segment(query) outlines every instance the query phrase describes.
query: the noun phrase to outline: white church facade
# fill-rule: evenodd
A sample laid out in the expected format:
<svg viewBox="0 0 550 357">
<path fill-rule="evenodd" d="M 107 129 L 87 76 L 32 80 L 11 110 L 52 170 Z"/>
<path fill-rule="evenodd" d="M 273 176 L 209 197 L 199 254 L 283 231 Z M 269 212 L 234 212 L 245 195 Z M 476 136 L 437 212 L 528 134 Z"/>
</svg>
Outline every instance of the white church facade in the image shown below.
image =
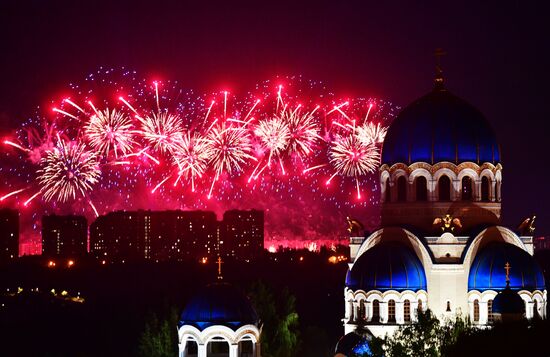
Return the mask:
<svg viewBox="0 0 550 357">
<path fill-rule="evenodd" d="M 477 109 L 449 92 L 443 85 L 442 78 L 437 78 L 434 90 L 402 110 L 388 130 L 383 147 L 380 168 L 381 204 L 381 228 L 367 236 L 356 230 L 350 239 L 350 261 L 344 294 L 345 311 L 344 322 L 345 334 L 366 329 L 376 336 L 383 336 L 396 330 L 399 325 L 413 322 L 419 309 L 430 309 L 440 320 L 458 315 L 469 318 L 474 325 L 489 326 L 503 307 L 494 305 L 494 300 L 501 291 L 512 291 L 523 300 L 523 316 L 528 319 L 546 318 L 547 293 L 542 272 L 533 258 L 533 227 L 527 222 L 515 231 L 500 225 L 502 169 L 499 146 L 490 125 Z"/>
</svg>

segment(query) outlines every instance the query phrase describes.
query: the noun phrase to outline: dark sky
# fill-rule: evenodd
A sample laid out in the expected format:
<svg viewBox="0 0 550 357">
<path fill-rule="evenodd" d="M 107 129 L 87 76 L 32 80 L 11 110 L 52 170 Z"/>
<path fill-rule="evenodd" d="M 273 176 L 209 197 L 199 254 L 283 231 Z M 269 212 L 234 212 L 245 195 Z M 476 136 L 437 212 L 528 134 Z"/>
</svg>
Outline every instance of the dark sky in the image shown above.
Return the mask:
<svg viewBox="0 0 550 357">
<path fill-rule="evenodd" d="M 354 95 L 376 95 L 403 106 L 431 89 L 434 69 L 433 49 L 443 47 L 448 53 L 443 62 L 447 86 L 452 91 L 478 107 L 493 125 L 502 148 L 503 166 L 504 223 L 515 226 L 527 215 L 538 214 L 538 234 L 550 233 L 548 168 L 548 129 L 549 111 L 548 68 L 550 50 L 548 12 L 540 5 L 523 1 L 509 2 L 449 4 L 441 1 L 435 3 L 367 1 L 266 2 L 194 1 L 153 2 L 129 1 L 27 1 L 7 2 L 0 3 L 0 116 L 2 127 L 17 125 L 19 119 L 31 115 L 35 107 L 47 101 L 56 92 L 101 66 L 129 67 L 143 75 L 178 80 L 186 86 L 202 90 L 214 90 L 221 86 L 248 88 L 259 81 L 279 75 L 298 74 L 325 82 L 338 93 Z"/>
</svg>

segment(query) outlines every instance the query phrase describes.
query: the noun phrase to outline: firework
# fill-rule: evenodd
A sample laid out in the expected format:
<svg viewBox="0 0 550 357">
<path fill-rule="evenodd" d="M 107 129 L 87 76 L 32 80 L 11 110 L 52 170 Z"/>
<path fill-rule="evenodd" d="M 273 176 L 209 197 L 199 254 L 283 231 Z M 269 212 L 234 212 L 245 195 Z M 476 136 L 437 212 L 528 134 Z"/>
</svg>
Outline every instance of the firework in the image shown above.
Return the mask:
<svg viewBox="0 0 550 357">
<path fill-rule="evenodd" d="M 293 111 L 287 110 L 283 110 L 280 116 L 287 123 L 290 134 L 288 141 L 289 150 L 302 158 L 311 154 L 319 138 L 320 129 L 315 120 L 314 113 L 319 109 L 318 105 L 313 111 L 302 114 L 301 111 L 301 106 L 299 106 Z"/>
<path fill-rule="evenodd" d="M 93 185 L 97 183 L 101 175 L 98 157 L 94 152 L 86 150 L 86 147 L 82 144 L 74 142 L 66 142 L 58 138 L 57 144 L 55 148 L 47 153 L 40 163 L 41 168 L 37 172 L 38 175 L 37 180 L 40 186 L 40 191 L 46 201 L 55 200 L 61 202 L 65 202 L 78 196 L 86 197 L 86 193 L 92 190 Z"/>
<path fill-rule="evenodd" d="M 337 137 L 332 146 L 329 154 L 331 163 L 334 167 L 337 174 L 353 177 L 356 177 L 374 172 L 378 165 L 379 161 L 379 150 L 373 143 L 363 144 L 356 135 L 352 134 L 344 137 Z"/>
<path fill-rule="evenodd" d="M 177 148 L 178 141 L 181 139 L 182 127 L 182 122 L 180 116 L 166 112 L 160 111 L 149 115 L 144 118 L 138 117 L 142 125 L 140 133 L 150 146 L 162 153 L 173 153 Z"/>
<path fill-rule="evenodd" d="M 206 140 L 197 134 L 192 134 L 188 131 L 186 135 L 182 135 L 180 141 L 174 154 L 174 159 L 178 167 L 178 180 L 182 176 L 191 180 L 193 193 L 195 190 L 195 179 L 203 175 L 207 168 L 208 161 L 211 155 L 209 146 Z"/>
<path fill-rule="evenodd" d="M 135 143 L 133 125 L 129 117 L 124 114 L 120 111 L 106 109 L 103 111 L 97 111 L 91 117 L 89 122 L 85 128 L 85 134 L 91 146 L 99 153 L 108 156 L 112 152 L 117 159 L 121 155 L 126 155 L 131 152 L 132 148 Z"/>
<path fill-rule="evenodd" d="M 262 145 L 262 148 L 269 152 L 268 163 L 269 164 L 272 158 L 281 154 L 288 146 L 290 137 L 290 129 L 286 122 L 280 118 L 276 117 L 260 121 L 253 132 L 259 139 Z"/>
<path fill-rule="evenodd" d="M 358 138 L 361 143 L 365 145 L 371 144 L 383 144 L 385 136 L 387 131 L 387 127 L 380 126 L 380 123 L 376 124 L 369 122 L 365 122 L 364 124 L 356 128 Z"/>
<path fill-rule="evenodd" d="M 251 147 L 249 131 L 245 128 L 239 126 L 235 126 L 216 125 L 211 128 L 206 138 L 207 146 L 210 153 L 210 158 L 209 163 L 214 167 L 216 181 L 223 172 L 231 173 L 241 171 L 244 164 L 249 160 L 257 160 L 251 153 L 252 149 Z"/>
</svg>

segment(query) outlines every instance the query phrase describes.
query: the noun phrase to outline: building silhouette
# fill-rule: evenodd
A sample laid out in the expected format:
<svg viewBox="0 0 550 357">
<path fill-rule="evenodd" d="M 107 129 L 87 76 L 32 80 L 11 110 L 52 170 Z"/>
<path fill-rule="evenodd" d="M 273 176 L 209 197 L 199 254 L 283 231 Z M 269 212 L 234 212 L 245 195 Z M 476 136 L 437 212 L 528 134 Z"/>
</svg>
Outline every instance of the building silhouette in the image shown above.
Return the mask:
<svg viewBox="0 0 550 357">
<path fill-rule="evenodd" d="M 236 259 L 249 261 L 257 258 L 262 254 L 264 247 L 264 212 L 259 210 L 231 210 L 225 212 L 221 223 L 220 242 L 220 251 L 222 255 L 232 257 Z"/>
<path fill-rule="evenodd" d="M 120 261 L 128 259 L 148 259 L 156 261 L 179 260 L 197 260 L 205 257 L 217 255 L 217 232 L 218 224 L 214 212 L 200 211 L 150 211 L 141 210 L 137 211 L 116 211 L 100 217 L 90 226 L 90 244 L 92 254 L 99 259 L 105 259 L 109 261 Z"/>
<path fill-rule="evenodd" d="M 0 263 L 7 262 L 17 258 L 19 254 L 19 213 L 17 210 L 7 209 L 0 209 Z"/>
<path fill-rule="evenodd" d="M 197 210 L 193 211 L 170 210 L 164 211 L 139 210 L 137 211 L 115 211 L 99 217 L 90 225 L 90 251 L 97 259 L 113 262 L 144 259 L 156 261 L 195 261 L 222 256 L 230 256 L 237 259 L 248 260 L 258 257 L 263 249 L 263 212 L 254 210 L 248 211 L 227 211 L 222 222 L 218 222 L 214 212 Z"/>
<path fill-rule="evenodd" d="M 87 232 L 88 230 L 86 217 L 74 215 L 46 215 L 42 217 L 42 254 L 46 256 L 56 256 L 71 257 L 82 256 L 87 253 Z"/>
</svg>

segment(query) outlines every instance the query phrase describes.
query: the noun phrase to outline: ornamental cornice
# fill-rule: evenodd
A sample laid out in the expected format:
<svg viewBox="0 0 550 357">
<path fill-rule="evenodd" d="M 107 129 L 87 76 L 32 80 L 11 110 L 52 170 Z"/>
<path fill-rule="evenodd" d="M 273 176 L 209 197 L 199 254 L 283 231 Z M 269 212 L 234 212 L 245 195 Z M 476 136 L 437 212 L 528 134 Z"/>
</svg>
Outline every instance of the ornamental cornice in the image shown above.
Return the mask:
<svg viewBox="0 0 550 357">
<path fill-rule="evenodd" d="M 398 170 L 403 170 L 409 174 L 418 169 L 424 169 L 430 172 L 432 175 L 442 169 L 448 169 L 452 171 L 456 174 L 465 169 L 469 169 L 473 170 L 479 174 L 483 171 L 487 169 L 494 173 L 502 170 L 502 164 L 493 165 L 491 162 L 486 162 L 480 165 L 473 162 L 464 162 L 457 165 L 451 162 L 439 162 L 432 165 L 425 162 L 416 162 L 409 165 L 402 163 L 397 163 L 390 166 L 386 164 L 381 165 L 380 172 L 384 172 L 386 171 L 392 174 Z"/>
</svg>

